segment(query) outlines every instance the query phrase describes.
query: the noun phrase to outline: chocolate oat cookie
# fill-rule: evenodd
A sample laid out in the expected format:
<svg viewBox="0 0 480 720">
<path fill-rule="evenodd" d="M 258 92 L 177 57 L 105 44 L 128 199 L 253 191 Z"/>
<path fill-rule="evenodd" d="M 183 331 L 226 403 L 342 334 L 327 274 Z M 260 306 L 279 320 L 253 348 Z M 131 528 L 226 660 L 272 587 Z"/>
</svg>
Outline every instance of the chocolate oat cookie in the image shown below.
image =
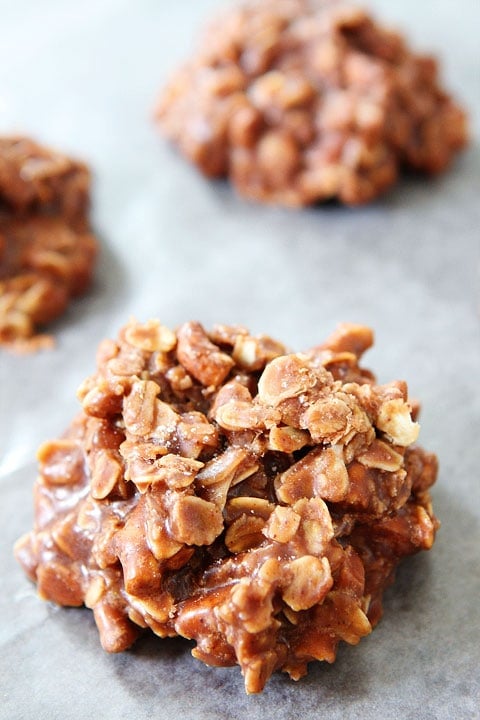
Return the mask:
<svg viewBox="0 0 480 720">
<path fill-rule="evenodd" d="M 366 203 L 377 197 L 395 182 L 402 167 L 431 174 L 443 171 L 467 139 L 465 114 L 439 85 L 436 59 L 414 54 L 401 36 L 377 24 L 367 12 L 342 0 L 246 0 L 227 9 L 207 30 L 195 56 L 175 74 L 161 96 L 156 115 L 160 128 L 204 174 L 214 177 L 228 176 L 240 194 L 257 201 L 301 206 L 332 198 L 348 204 Z"/>
<path fill-rule="evenodd" d="M 37 329 L 62 314 L 71 298 L 84 292 L 90 283 L 98 245 L 89 228 L 88 212 L 89 204 L 90 174 L 85 165 L 44 147 L 27 138 L 0 138 L 0 344 L 19 350 L 30 350 L 52 342 L 50 337 L 36 335 Z"/>
<path fill-rule="evenodd" d="M 284 670 L 295 680 L 305 674 L 310 660 L 334 661 L 340 640 L 354 645 L 371 631 L 382 615 L 382 593 L 391 583 L 400 558 L 431 547 L 438 526 L 428 494 L 437 470 L 436 458 L 415 445 L 419 429 L 403 381 L 378 386 L 372 373 L 359 365 L 359 359 L 372 342 L 372 331 L 362 326 L 343 324 L 326 342 L 305 353 L 288 353 L 283 345 L 265 336 L 252 337 L 244 327 L 215 326 L 210 333 L 193 321 L 173 332 L 154 319 L 144 324 L 129 322 L 116 341 L 106 340 L 99 346 L 97 371 L 78 390 L 83 409 L 62 438 L 44 444 L 39 451 L 40 474 L 35 486 L 35 528 L 16 543 L 16 556 L 44 598 L 65 605 L 91 607 L 104 649 L 118 653 L 131 645 L 143 627 L 162 637 L 178 635 L 195 640 L 194 656 L 211 665 L 241 665 L 247 692 L 260 692 L 273 671 Z"/>
</svg>

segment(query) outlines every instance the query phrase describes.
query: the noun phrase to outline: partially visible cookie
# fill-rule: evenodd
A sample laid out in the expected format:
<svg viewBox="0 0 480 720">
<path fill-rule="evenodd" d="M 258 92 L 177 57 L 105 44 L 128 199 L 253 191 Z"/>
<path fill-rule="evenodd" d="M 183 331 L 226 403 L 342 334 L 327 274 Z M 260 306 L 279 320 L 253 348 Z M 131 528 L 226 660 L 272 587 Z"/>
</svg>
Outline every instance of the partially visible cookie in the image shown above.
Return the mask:
<svg viewBox="0 0 480 720">
<path fill-rule="evenodd" d="M 156 115 L 160 128 L 207 177 L 228 177 L 242 196 L 258 201 L 299 207 L 332 198 L 353 205 L 372 201 L 394 183 L 403 167 L 433 175 L 445 169 L 467 139 L 466 114 L 439 85 L 436 59 L 412 53 L 402 36 L 377 24 L 366 11 L 341 0 L 245 0 L 227 9 L 207 30 L 197 53 L 175 74 L 161 96 Z"/>
<path fill-rule="evenodd" d="M 33 350 L 52 343 L 51 337 L 37 334 L 40 328 L 59 316 L 65 309 L 71 298 L 84 293 L 91 281 L 97 250 L 97 242 L 90 230 L 88 214 L 90 186 L 90 173 L 85 165 L 44 147 L 27 138 L 9 137 L 0 139 L 0 344 L 18 350 Z"/>
</svg>

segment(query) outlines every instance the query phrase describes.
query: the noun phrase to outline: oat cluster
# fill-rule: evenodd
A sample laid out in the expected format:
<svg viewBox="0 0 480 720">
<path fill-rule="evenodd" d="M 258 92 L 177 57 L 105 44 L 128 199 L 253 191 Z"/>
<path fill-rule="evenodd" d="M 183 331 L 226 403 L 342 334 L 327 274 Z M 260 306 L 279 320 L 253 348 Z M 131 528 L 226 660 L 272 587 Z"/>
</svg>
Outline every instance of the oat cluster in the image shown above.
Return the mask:
<svg viewBox="0 0 480 720">
<path fill-rule="evenodd" d="M 195 55 L 175 73 L 160 97 L 156 116 L 161 129 L 204 174 L 213 177 L 228 177 L 240 194 L 255 201 L 301 206 L 334 198 L 353 206 L 373 200 L 393 184 L 404 167 L 432 175 L 445 169 L 467 138 L 465 114 L 439 85 L 437 63 L 433 57 L 414 54 L 400 35 L 377 24 L 367 12 L 343 0 L 245 0 L 228 8 L 206 31 Z"/>
<path fill-rule="evenodd" d="M 217 325 L 209 333 L 197 322 L 188 322 L 174 332 L 154 319 L 144 324 L 130 321 L 115 340 L 105 340 L 98 349 L 98 370 L 82 384 L 78 394 L 83 409 L 62 438 L 44 444 L 38 452 L 40 471 L 35 487 L 35 528 L 17 543 L 16 555 L 44 598 L 60 604 L 92 608 L 103 648 L 113 653 L 128 648 L 145 627 L 162 637 L 178 635 L 195 640 L 194 656 L 210 665 L 240 665 L 248 693 L 260 692 L 273 671 L 282 669 L 295 680 L 304 675 L 311 660 L 334 661 L 340 640 L 356 645 L 381 618 L 383 590 L 391 583 L 400 558 L 431 547 L 438 524 L 432 511 L 428 489 L 436 477 L 436 458 L 414 445 L 419 429 L 404 381 L 378 385 L 372 373 L 358 365 L 361 355 L 372 343 L 372 331 L 362 326 L 342 324 L 326 342 L 305 353 L 289 353 L 283 345 L 265 336 L 252 336 L 245 328 Z"/>
<path fill-rule="evenodd" d="M 38 330 L 59 316 L 64 311 L 72 297 L 82 294 L 90 283 L 98 245 L 90 231 L 88 217 L 90 175 L 86 166 L 54 151 L 41 146 L 26 137 L 0 138 L 0 344 L 19 350 L 31 350 L 52 343 L 51 338 L 37 334 Z"/>
</svg>

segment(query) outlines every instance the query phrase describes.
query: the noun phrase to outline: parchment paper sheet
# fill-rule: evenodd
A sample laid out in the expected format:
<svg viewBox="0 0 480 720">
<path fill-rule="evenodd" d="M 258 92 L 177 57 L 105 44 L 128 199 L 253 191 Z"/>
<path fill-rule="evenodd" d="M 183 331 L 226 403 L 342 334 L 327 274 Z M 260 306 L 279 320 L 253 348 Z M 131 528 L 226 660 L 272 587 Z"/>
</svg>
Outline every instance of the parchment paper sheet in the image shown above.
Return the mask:
<svg viewBox="0 0 480 720">
<path fill-rule="evenodd" d="M 224 720 L 232 718 L 429 720 L 480 717 L 480 449 L 479 151 L 477 142 L 480 114 L 478 33 L 480 10 L 479 0 L 375 0 L 378 16 L 405 29 L 417 49 L 436 51 L 443 61 L 445 83 L 470 107 L 474 142 L 449 173 L 431 182 L 411 178 L 373 206 L 355 210 L 332 206 L 296 212 L 246 204 L 223 183 L 209 183 L 197 174 L 156 133 L 151 121 L 156 92 L 178 61 L 186 55 L 196 28 L 222 0 L 0 0 L 0 132 L 23 132 L 88 160 L 95 171 L 94 224 L 104 244 L 93 291 L 54 326 L 56 350 L 22 358 L 0 353 L 0 718 L 4 720 L 173 719 Z M 112 336 L 132 314 L 142 320 L 157 316 L 172 327 L 187 319 L 244 324 L 256 332 L 266 332 L 299 350 L 320 342 L 341 319 L 372 325 L 378 342 L 365 360 L 383 382 L 404 377 L 423 405 L 421 444 L 439 454 L 441 470 L 433 501 L 442 525 L 433 551 L 405 562 L 386 598 L 384 619 L 371 636 L 356 647 L 342 647 L 336 665 L 312 664 L 309 676 L 295 685 L 285 675 L 275 675 L 262 696 L 246 697 L 239 669 L 210 669 L 190 657 L 190 642 L 145 636 L 131 651 L 113 657 L 102 652 L 89 610 L 60 609 L 41 601 L 12 558 L 12 542 L 32 524 L 31 488 L 35 475 L 35 450 L 41 441 L 60 435 L 78 408 L 74 390 L 93 369 L 95 349 L 101 337 Z"/>
</svg>

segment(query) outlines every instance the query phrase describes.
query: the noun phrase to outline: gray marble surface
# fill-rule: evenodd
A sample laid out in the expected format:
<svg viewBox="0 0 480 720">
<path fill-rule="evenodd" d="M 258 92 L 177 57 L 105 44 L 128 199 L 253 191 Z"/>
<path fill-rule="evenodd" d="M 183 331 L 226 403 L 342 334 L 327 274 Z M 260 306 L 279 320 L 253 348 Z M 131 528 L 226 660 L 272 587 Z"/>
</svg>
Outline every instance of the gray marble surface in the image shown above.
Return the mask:
<svg viewBox="0 0 480 720">
<path fill-rule="evenodd" d="M 480 717 L 480 440 L 480 371 L 479 156 L 478 143 L 480 111 L 478 34 L 480 10 L 479 0 L 377 0 L 371 3 L 383 18 L 407 31 L 417 49 L 431 49 L 442 57 L 446 82 L 471 111 L 473 143 L 447 174 L 433 181 L 406 179 L 390 195 L 370 207 L 354 210 L 328 206 L 299 212 L 253 206 L 238 199 L 224 183 L 207 183 L 157 136 L 150 120 L 157 89 L 188 48 L 195 29 L 220 0 L 82 0 L 0 0 L 0 132 L 24 132 L 87 159 L 95 170 L 94 223 L 104 244 L 93 292 L 70 309 L 55 326 L 57 349 L 26 358 L 0 354 L 0 719 L 56 720 L 181 718 L 196 720 L 294 718 L 429 720 Z M 246 697 L 238 669 L 209 669 L 191 658 L 189 642 L 145 637 L 129 652 L 112 657 L 102 652 L 89 610 L 64 610 L 40 601 L 12 557 L 12 543 L 32 522 L 31 488 L 35 475 L 35 449 L 42 440 L 59 435 L 77 410 L 75 388 L 92 369 L 97 341 L 116 332 L 131 314 L 143 320 L 155 315 L 173 326 L 187 319 L 247 324 L 255 332 L 268 332 L 298 350 L 320 342 L 341 319 L 371 324 L 378 342 L 365 361 L 383 381 L 404 377 L 423 404 L 421 444 L 438 453 L 442 465 L 433 500 L 442 525 L 433 551 L 405 562 L 386 598 L 384 619 L 372 635 L 356 647 L 342 647 L 335 665 L 313 664 L 309 676 L 295 685 L 282 675 L 274 676 L 262 696 Z"/>
</svg>

